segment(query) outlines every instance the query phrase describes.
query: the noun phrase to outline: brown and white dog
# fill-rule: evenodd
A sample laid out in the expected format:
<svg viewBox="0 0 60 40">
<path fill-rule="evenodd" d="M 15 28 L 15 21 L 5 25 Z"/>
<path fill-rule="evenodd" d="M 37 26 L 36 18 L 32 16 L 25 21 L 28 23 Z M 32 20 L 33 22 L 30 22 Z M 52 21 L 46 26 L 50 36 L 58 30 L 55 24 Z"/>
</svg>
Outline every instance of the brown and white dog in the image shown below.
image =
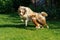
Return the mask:
<svg viewBox="0 0 60 40">
<path fill-rule="evenodd" d="M 48 29 L 49 27 L 46 22 L 46 18 L 44 17 L 48 16 L 48 14 L 44 12 L 39 13 L 35 12 L 34 12 L 28 7 L 20 6 L 18 9 L 19 15 L 25 22 L 25 26 L 27 26 L 28 21 L 31 20 L 33 20 L 31 21 L 35 24 L 36 28 L 40 28 L 41 26 L 44 27 L 42 26 L 47 26 Z"/>
</svg>

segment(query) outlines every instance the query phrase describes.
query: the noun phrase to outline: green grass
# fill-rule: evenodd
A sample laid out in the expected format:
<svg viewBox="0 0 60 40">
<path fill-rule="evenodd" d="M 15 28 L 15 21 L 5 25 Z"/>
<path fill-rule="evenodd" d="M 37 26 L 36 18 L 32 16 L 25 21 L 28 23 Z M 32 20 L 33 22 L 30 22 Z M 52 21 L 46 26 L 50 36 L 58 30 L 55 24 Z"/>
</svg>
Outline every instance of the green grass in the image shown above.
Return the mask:
<svg viewBox="0 0 60 40">
<path fill-rule="evenodd" d="M 60 40 L 60 21 L 47 21 L 47 22 L 50 27 L 49 29 L 45 28 L 44 29 L 40 29 L 36 30 L 33 23 L 29 23 L 28 27 L 23 26 L 25 25 L 20 21 L 19 15 L 18 17 L 17 13 L 11 13 L 7 14 L 0 14 L 0 40 Z"/>
</svg>

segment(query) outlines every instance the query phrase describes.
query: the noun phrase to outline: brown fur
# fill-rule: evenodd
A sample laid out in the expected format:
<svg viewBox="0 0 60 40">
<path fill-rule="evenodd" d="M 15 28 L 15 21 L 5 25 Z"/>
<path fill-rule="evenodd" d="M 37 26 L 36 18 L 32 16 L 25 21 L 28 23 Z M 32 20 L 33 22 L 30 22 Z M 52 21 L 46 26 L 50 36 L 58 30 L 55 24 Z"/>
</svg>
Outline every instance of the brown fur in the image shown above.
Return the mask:
<svg viewBox="0 0 60 40">
<path fill-rule="evenodd" d="M 41 15 L 47 17 L 49 15 L 45 12 L 41 12 Z"/>
</svg>

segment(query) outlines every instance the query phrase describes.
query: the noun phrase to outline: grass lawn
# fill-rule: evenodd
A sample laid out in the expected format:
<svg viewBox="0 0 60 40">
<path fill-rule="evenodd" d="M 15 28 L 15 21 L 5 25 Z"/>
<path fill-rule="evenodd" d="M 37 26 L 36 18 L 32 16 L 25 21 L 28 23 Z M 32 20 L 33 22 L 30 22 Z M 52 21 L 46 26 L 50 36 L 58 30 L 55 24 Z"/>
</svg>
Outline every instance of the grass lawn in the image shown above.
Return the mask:
<svg viewBox="0 0 60 40">
<path fill-rule="evenodd" d="M 28 27 L 23 26 L 25 25 L 20 21 L 19 15 L 18 17 L 17 13 L 16 13 L 2 14 L 1 12 L 0 17 L 0 40 L 60 40 L 60 21 L 47 21 L 47 22 L 50 27 L 48 30 L 47 28 L 36 30 L 33 23 L 29 23 Z"/>
</svg>

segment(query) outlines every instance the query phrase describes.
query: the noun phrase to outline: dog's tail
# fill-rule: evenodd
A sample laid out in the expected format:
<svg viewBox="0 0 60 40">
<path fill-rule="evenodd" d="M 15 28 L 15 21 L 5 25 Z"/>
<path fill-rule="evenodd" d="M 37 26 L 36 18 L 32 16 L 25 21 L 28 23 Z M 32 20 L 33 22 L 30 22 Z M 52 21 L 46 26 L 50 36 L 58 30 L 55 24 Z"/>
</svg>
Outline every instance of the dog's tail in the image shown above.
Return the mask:
<svg viewBox="0 0 60 40">
<path fill-rule="evenodd" d="M 45 12 L 41 12 L 41 14 L 42 16 L 47 17 L 49 15 Z"/>
</svg>

